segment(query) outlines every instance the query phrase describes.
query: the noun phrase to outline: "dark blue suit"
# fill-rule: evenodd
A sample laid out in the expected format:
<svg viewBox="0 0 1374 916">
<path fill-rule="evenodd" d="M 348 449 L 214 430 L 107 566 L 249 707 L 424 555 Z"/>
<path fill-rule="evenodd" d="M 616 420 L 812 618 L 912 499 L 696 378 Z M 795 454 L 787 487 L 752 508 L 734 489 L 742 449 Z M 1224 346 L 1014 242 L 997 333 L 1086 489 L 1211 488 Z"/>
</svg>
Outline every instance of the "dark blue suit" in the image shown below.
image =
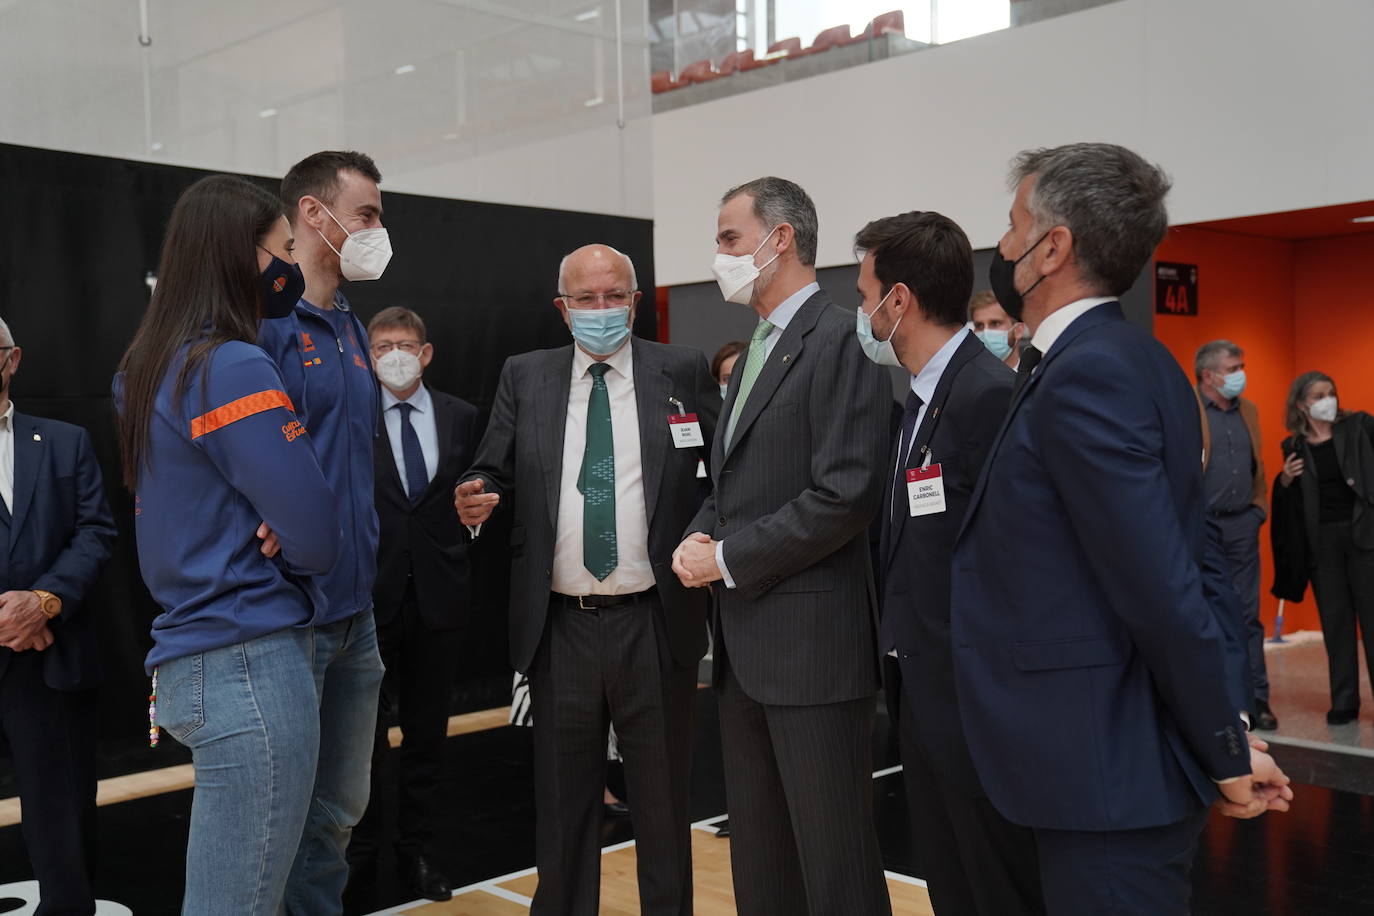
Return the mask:
<svg viewBox="0 0 1374 916">
<path fill-rule="evenodd" d="M 1008 409 L 1015 375 L 971 333 L 961 341 L 940 377 L 905 455 L 894 450 L 888 465 L 892 472 L 883 509 L 880 565 L 882 588 L 881 649 L 897 648 L 902 677 L 901 754 L 909 815 L 934 908 L 943 916 L 974 914 L 1005 916 L 1042 912 L 1034 837 L 1030 830 L 1007 821 L 989 804 L 969 756 L 956 693 L 950 637 L 950 557 L 982 467 Z M 922 466 L 928 448 L 932 464 L 940 465 L 946 503 L 945 512 L 910 517 L 904 470 Z"/>
<path fill-rule="evenodd" d="M 1227 656 L 1228 639 L 1204 586 L 1205 539 L 1199 414 L 1191 386 L 1170 354 L 1146 332 L 1127 323 L 1115 302 L 1084 313 L 1061 334 L 1017 396 L 972 500 L 969 515 L 955 549 L 952 589 L 952 632 L 961 711 L 974 763 L 992 802 L 1009 820 L 1036 828 L 1050 912 L 1097 913 L 1103 894 L 1114 894 L 1120 912 L 1187 912 L 1187 866 L 1208 805 L 1218 794 L 1214 781 L 1249 773 L 1249 758 Z M 1131 869 L 1147 874 L 1148 880 L 1134 882 Z"/>
<path fill-rule="evenodd" d="M 11 748 L 24 813 L 23 832 L 43 898 L 37 913 L 91 912 L 94 906 L 89 879 L 90 823 L 95 811 L 94 734 L 90 696 L 85 691 L 101 676 L 94 627 L 82 602 L 110 553 L 116 531 L 104 496 L 101 476 L 88 434 L 76 426 L 14 413 L 14 487 L 12 512 L 0 502 L 0 592 L 42 589 L 61 597 L 62 612 L 48 624 L 55 640 L 47 650 L 16 652 L 0 647 L 0 723 Z"/>
</svg>

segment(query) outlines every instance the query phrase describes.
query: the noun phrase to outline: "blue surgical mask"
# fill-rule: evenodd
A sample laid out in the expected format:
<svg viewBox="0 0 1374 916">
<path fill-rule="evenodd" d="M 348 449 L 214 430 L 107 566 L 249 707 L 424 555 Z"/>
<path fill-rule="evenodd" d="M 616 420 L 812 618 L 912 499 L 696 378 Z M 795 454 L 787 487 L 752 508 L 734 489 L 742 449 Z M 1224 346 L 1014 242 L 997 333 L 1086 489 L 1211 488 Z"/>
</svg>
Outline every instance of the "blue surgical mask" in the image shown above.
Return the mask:
<svg viewBox="0 0 1374 916">
<path fill-rule="evenodd" d="M 1012 349 L 1008 330 L 988 329 L 974 333 L 978 338 L 994 356 L 1000 359 L 1005 359 L 1010 353 Z"/>
<path fill-rule="evenodd" d="M 617 351 L 630 335 L 628 306 L 618 308 L 592 309 L 567 308 L 573 339 L 588 352 L 600 356 L 607 356 Z"/>
<path fill-rule="evenodd" d="M 857 310 L 857 335 L 865 355 L 871 360 L 879 365 L 898 367 L 902 365 L 891 342 L 896 330 L 900 324 L 900 317 L 894 325 L 892 331 L 886 340 L 878 341 L 873 335 L 870 314 L 864 312 L 861 305 Z M 876 314 L 895 289 L 895 285 L 880 301 L 871 314 Z"/>
<path fill-rule="evenodd" d="M 723 402 L 725 400 L 728 394 L 729 386 L 728 382 L 720 385 L 720 394 Z"/>
<path fill-rule="evenodd" d="M 1241 369 L 1223 376 L 1223 380 L 1217 391 L 1223 398 L 1232 399 L 1237 397 L 1244 391 L 1246 384 L 1245 370 Z"/>
</svg>

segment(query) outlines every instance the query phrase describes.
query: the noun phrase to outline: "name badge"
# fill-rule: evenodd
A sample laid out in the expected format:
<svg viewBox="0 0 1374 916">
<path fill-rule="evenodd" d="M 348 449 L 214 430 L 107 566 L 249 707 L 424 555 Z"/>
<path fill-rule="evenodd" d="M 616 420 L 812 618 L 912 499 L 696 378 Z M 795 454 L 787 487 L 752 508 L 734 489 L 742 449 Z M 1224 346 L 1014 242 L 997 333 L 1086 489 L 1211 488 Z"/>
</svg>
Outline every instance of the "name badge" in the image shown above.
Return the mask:
<svg viewBox="0 0 1374 916">
<path fill-rule="evenodd" d="M 946 501 L 940 464 L 932 464 L 926 467 L 906 470 L 910 517 L 917 517 L 946 511 Z"/>
<path fill-rule="evenodd" d="M 704 440 L 697 413 L 691 413 L 682 415 L 670 415 L 668 419 L 674 446 L 678 449 L 704 446 Z"/>
</svg>

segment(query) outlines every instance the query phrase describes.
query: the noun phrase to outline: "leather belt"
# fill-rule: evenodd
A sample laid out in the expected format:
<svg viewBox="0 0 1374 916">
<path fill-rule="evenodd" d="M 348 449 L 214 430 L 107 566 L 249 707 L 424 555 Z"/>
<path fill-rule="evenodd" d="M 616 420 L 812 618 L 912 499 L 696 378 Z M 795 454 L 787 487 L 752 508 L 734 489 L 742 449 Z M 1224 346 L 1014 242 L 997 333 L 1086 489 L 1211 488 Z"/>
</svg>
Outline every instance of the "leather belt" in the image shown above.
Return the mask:
<svg viewBox="0 0 1374 916">
<path fill-rule="evenodd" d="M 648 599 L 656 592 L 656 588 L 651 588 L 642 592 L 617 595 L 596 595 L 572 596 L 559 593 L 553 593 L 555 599 L 559 599 L 569 607 L 582 610 L 596 610 L 633 604 Z"/>
</svg>

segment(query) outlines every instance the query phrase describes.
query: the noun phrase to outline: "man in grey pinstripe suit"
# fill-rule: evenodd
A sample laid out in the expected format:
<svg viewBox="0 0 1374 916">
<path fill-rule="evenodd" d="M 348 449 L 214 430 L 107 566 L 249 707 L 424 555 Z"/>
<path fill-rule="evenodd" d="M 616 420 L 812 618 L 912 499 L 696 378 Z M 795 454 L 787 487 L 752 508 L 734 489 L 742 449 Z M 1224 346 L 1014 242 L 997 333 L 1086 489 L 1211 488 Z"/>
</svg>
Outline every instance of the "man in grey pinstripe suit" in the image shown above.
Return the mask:
<svg viewBox="0 0 1374 916">
<path fill-rule="evenodd" d="M 709 463 L 715 488 L 674 555 L 674 569 L 686 586 L 713 585 L 718 599 L 714 627 L 715 667 L 732 834 L 731 851 L 737 911 L 746 916 L 792 914 L 888 914 L 890 907 L 872 816 L 871 735 L 878 679 L 875 594 L 866 529 L 880 502 L 886 471 L 891 392 L 887 375 L 864 356 L 855 338 L 855 316 L 836 306 L 815 282 L 817 223 L 813 202 L 799 186 L 780 178 L 761 178 L 726 193 L 718 219 L 716 274 L 725 298 L 756 310 L 761 322 L 732 376 Z"/>
</svg>

